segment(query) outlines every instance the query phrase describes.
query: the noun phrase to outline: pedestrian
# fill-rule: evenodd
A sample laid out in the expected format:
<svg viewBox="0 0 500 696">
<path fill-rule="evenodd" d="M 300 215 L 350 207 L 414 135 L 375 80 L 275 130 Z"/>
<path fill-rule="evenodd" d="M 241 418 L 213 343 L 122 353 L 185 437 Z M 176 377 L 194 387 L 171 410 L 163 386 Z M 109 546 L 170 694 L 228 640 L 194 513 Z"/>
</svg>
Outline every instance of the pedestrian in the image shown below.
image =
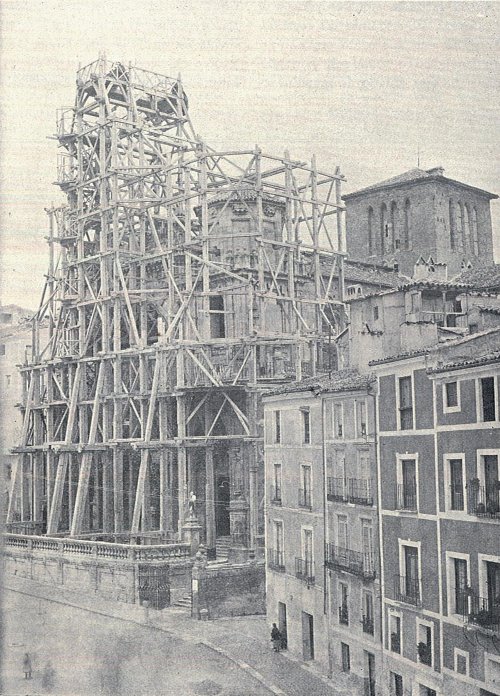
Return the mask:
<svg viewBox="0 0 500 696">
<path fill-rule="evenodd" d="M 29 655 L 30 654 L 26 652 L 23 659 L 23 669 L 25 677 L 25 679 L 31 679 L 32 677 L 32 668 L 31 659 Z"/>
<path fill-rule="evenodd" d="M 279 652 L 281 647 L 281 633 L 277 627 L 275 622 L 274 624 L 273 622 L 271 633 L 271 640 L 273 644 L 273 649 L 275 652 Z"/>
</svg>

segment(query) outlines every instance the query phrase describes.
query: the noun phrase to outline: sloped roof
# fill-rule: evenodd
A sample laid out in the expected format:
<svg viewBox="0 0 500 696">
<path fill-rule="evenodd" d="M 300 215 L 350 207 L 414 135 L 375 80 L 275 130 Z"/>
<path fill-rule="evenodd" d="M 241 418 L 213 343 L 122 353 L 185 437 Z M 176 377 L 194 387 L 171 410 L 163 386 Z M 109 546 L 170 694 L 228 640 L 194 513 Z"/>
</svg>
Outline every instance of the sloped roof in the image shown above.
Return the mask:
<svg viewBox="0 0 500 696">
<path fill-rule="evenodd" d="M 350 281 L 370 284 L 392 288 L 398 286 L 401 282 L 402 278 L 397 272 L 383 269 L 379 266 L 374 266 L 361 261 L 351 260 L 344 261 L 344 271 L 345 279 Z"/>
<path fill-rule="evenodd" d="M 300 381 L 288 383 L 265 393 L 264 397 L 276 395 L 292 393 L 309 392 L 316 394 L 327 392 L 332 392 L 355 391 L 368 388 L 374 381 L 373 375 L 361 375 L 356 368 L 345 368 L 345 369 L 334 371 L 330 377 L 326 375 L 306 378 Z"/>
<path fill-rule="evenodd" d="M 420 183 L 425 180 L 429 181 L 436 180 L 461 186 L 487 196 L 492 199 L 498 198 L 498 196 L 482 189 L 449 178 L 444 176 L 442 167 L 437 167 L 427 170 L 423 170 L 419 168 L 413 168 L 401 174 L 355 191 L 342 196 L 343 200 L 348 200 L 357 196 L 384 188 L 390 188 L 399 186 L 403 184 L 407 184 Z"/>
<path fill-rule="evenodd" d="M 469 367 L 480 366 L 485 364 L 500 363 L 500 350 L 496 350 L 485 354 L 481 356 L 449 362 L 427 370 L 429 374 L 461 369 Z"/>
<path fill-rule="evenodd" d="M 492 264 L 492 265 L 473 268 L 465 271 L 455 278 L 454 280 L 462 284 L 481 290 L 500 290 L 500 264 Z"/>
</svg>

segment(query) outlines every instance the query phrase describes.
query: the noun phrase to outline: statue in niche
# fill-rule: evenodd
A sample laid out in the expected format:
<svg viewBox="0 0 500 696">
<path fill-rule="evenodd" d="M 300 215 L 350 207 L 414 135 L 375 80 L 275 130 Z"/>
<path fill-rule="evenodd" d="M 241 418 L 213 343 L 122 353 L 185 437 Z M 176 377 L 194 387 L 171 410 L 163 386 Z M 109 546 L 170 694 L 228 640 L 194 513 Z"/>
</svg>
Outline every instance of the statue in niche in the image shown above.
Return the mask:
<svg viewBox="0 0 500 696">
<path fill-rule="evenodd" d="M 191 490 L 189 501 L 189 516 L 192 517 L 196 517 L 196 502 L 197 498 L 194 492 L 192 491 Z"/>
</svg>

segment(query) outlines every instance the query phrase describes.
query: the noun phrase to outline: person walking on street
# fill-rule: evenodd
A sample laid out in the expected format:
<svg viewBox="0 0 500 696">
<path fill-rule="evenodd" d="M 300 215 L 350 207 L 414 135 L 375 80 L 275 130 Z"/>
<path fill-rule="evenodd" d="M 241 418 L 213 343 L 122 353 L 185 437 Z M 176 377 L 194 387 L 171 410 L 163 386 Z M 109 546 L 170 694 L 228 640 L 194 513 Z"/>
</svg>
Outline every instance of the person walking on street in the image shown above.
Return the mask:
<svg viewBox="0 0 500 696">
<path fill-rule="evenodd" d="M 29 653 L 25 653 L 23 660 L 23 669 L 25 677 L 25 679 L 31 679 L 32 677 L 32 670 L 31 659 L 29 655 Z"/>
<path fill-rule="evenodd" d="M 273 623 L 271 633 L 271 640 L 273 644 L 273 649 L 275 652 L 279 652 L 281 647 L 281 634 L 275 623 Z"/>
</svg>

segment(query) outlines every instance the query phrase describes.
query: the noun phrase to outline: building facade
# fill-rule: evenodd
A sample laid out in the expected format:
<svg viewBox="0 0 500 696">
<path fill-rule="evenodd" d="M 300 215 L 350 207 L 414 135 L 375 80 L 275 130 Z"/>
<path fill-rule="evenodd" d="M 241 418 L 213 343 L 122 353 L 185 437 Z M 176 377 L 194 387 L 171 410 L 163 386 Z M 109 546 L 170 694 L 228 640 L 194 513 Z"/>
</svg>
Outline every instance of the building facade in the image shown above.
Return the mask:
<svg viewBox="0 0 500 696">
<path fill-rule="evenodd" d="M 352 258 L 367 259 L 397 266 L 403 274 L 412 275 L 414 265 L 420 256 L 431 257 L 437 262 L 447 263 L 450 275 L 457 275 L 467 264 L 480 265 L 493 263 L 493 256 L 490 202 L 496 195 L 444 176 L 444 170 L 439 167 L 429 170 L 413 169 L 403 174 L 344 196 L 347 214 L 348 252 Z"/>
</svg>

